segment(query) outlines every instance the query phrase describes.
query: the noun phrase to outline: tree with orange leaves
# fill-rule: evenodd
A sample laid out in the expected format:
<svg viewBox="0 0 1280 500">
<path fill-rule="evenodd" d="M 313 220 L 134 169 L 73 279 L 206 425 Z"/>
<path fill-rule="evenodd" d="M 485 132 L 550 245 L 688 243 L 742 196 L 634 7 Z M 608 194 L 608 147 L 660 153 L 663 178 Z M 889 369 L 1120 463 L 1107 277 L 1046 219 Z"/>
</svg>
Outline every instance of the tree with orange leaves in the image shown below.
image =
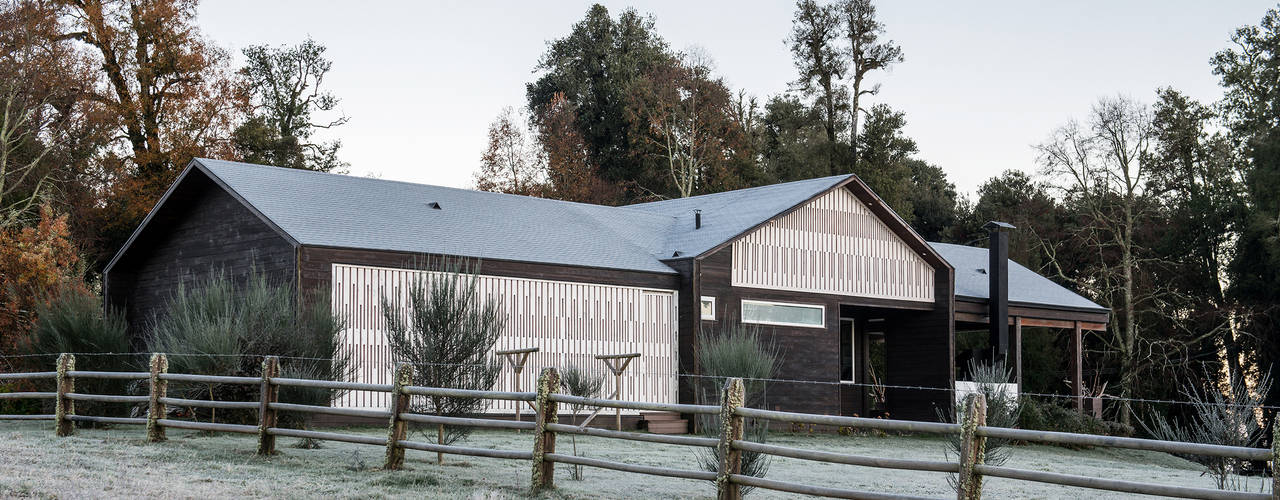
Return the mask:
<svg viewBox="0 0 1280 500">
<path fill-rule="evenodd" d="M 10 228 L 0 232 L 0 355 L 13 353 L 30 332 L 35 320 L 37 306 L 68 286 L 83 287 L 83 282 L 78 279 L 80 262 L 75 246 L 71 243 L 66 216 L 58 216 L 46 205 L 41 209 L 39 222 L 32 227 Z"/>
<path fill-rule="evenodd" d="M 60 22 L 60 39 L 69 40 L 98 63 L 99 72 L 82 88 L 88 99 L 98 103 L 116 130 L 117 141 L 103 157 L 103 169 L 113 173 L 105 207 L 99 221 L 107 235 L 108 247 L 116 246 L 148 211 L 184 165 L 193 157 L 233 158 L 235 154 L 230 140 L 235 124 L 246 111 L 246 94 L 243 83 L 235 77 L 227 52 L 206 40 L 195 24 L 197 0 L 56 0 Z"/>
<path fill-rule="evenodd" d="M 563 93 L 555 93 L 547 106 L 543 107 L 543 115 L 539 121 L 539 141 L 545 156 L 545 168 L 548 181 L 547 196 L 556 199 L 597 204 L 616 205 L 624 202 L 622 188 L 601 178 L 598 166 L 591 162 L 587 144 L 576 121 L 577 111 Z"/>
</svg>

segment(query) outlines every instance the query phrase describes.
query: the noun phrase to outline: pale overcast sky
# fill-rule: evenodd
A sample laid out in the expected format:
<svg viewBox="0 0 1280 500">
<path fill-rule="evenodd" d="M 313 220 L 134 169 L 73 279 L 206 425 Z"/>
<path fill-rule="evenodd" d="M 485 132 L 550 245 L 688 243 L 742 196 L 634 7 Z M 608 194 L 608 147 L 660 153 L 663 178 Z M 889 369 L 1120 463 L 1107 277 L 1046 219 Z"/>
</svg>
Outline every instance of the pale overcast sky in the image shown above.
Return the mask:
<svg viewBox="0 0 1280 500">
<path fill-rule="evenodd" d="M 907 112 L 907 133 L 919 143 L 921 157 L 942 167 L 962 192 L 972 192 L 982 181 L 1006 169 L 1035 170 L 1033 146 L 1070 117 L 1084 115 L 1098 96 L 1122 93 L 1150 103 L 1157 87 L 1170 85 L 1206 102 L 1222 95 L 1207 60 L 1227 45 L 1235 27 L 1257 23 L 1273 2 L 1113 1 L 1030 2 L 880 1 L 876 5 L 890 37 L 902 45 L 907 61 L 872 78 L 884 88 L 874 99 Z M 207 0 L 201 4 L 199 22 L 206 35 L 235 53 L 253 44 L 295 44 L 309 35 L 328 47 L 334 65 L 325 85 L 343 100 L 340 107 L 352 120 L 330 134 L 344 141 L 341 157 L 350 163 L 352 174 L 468 188 L 486 140 L 487 125 L 504 107 L 524 104 L 524 87 L 547 40 L 564 36 L 592 2 L 436 2 Z M 699 46 L 715 59 L 718 71 L 733 89 L 743 88 L 763 100 L 784 90 L 796 74 L 783 39 L 789 32 L 794 3 L 674 1 L 603 2 L 614 15 L 630 5 L 655 17 L 657 30 L 676 50 Z"/>
</svg>

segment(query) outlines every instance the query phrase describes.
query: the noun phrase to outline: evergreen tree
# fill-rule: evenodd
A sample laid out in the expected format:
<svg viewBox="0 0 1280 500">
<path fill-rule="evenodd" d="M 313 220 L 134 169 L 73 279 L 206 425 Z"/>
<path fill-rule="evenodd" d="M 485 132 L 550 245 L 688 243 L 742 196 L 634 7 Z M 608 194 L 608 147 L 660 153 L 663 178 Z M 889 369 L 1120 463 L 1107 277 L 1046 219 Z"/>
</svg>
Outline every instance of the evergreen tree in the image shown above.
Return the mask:
<svg viewBox="0 0 1280 500">
<path fill-rule="evenodd" d="M 309 38 L 298 45 L 291 47 L 250 46 L 243 51 L 247 61 L 241 73 L 248 82 L 255 113 L 235 130 L 234 141 L 237 152 L 248 162 L 328 172 L 344 170 L 348 165 L 337 158 L 341 141 L 324 143 L 312 142 L 311 138 L 319 130 L 340 126 L 349 120 L 344 115 L 327 121 L 313 122 L 313 114 L 335 110 L 340 99 L 320 88 L 333 63 L 324 57 L 325 47 Z"/>
</svg>

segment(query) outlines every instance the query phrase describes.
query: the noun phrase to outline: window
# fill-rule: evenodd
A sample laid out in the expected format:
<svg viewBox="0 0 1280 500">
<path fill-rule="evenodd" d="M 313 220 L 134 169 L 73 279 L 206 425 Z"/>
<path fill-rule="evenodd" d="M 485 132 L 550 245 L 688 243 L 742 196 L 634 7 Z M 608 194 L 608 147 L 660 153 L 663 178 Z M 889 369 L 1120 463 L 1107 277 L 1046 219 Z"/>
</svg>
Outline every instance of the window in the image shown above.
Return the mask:
<svg viewBox="0 0 1280 500">
<path fill-rule="evenodd" d="M 700 309 L 701 319 L 713 321 L 716 319 L 715 312 L 715 297 L 709 296 L 701 296 Z"/>
<path fill-rule="evenodd" d="M 773 325 L 813 327 L 824 328 L 825 307 L 821 305 L 811 305 L 780 303 L 749 300 L 742 300 L 742 322 Z"/>
<path fill-rule="evenodd" d="M 840 381 L 852 383 L 856 381 L 855 376 L 855 349 L 854 320 L 846 318 L 841 318 L 840 338 L 841 344 L 840 352 L 841 356 L 840 369 Z"/>
</svg>

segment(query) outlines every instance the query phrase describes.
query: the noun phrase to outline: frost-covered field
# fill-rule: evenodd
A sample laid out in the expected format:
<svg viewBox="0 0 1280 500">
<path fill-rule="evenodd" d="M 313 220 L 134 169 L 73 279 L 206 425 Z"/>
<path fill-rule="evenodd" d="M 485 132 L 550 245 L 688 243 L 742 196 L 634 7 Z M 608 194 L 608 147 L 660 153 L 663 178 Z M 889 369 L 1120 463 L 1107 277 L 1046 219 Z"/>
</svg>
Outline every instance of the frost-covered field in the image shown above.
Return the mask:
<svg viewBox="0 0 1280 500">
<path fill-rule="evenodd" d="M 408 450 L 405 471 L 379 472 L 383 449 L 374 446 L 332 443 L 317 451 L 292 448 L 293 439 L 280 440 L 281 455 L 264 460 L 253 456 L 255 437 L 236 435 L 204 436 L 194 432 L 170 429 L 168 443 L 146 444 L 142 428 L 82 431 L 70 438 L 54 438 L 51 423 L 4 423 L 0 423 L 0 497 L 77 498 L 148 497 L 158 498 L 271 497 L 332 497 L 525 498 L 530 474 L 529 462 L 446 456 L 445 466 L 434 465 L 434 454 Z M 1213 483 L 1193 464 L 1165 454 L 1116 450 L 1075 451 L 1043 446 L 1016 446 L 1008 466 L 1171 484 L 1211 487 Z M 944 474 L 896 471 L 775 458 L 768 478 L 861 489 L 945 497 L 951 494 Z M 585 481 L 568 480 L 568 466 L 557 465 L 557 490 L 546 498 L 705 498 L 714 496 L 709 483 L 647 476 L 587 468 Z M 770 443 L 886 457 L 943 458 L 944 440 L 912 437 L 853 437 L 773 433 Z M 697 468 L 692 449 L 579 436 L 578 450 L 587 456 L 654 465 Z M 1125 495 L 989 478 L 985 490 L 989 498 L 1121 498 Z M 469 446 L 511 449 L 530 449 L 531 433 L 478 432 L 466 440 Z M 782 498 L 788 495 L 756 490 L 750 498 Z M 557 448 L 568 453 L 569 439 L 562 437 Z M 1254 477 L 1248 482 L 1255 490 L 1264 482 Z M 375 435 L 378 429 L 347 430 Z"/>
</svg>

